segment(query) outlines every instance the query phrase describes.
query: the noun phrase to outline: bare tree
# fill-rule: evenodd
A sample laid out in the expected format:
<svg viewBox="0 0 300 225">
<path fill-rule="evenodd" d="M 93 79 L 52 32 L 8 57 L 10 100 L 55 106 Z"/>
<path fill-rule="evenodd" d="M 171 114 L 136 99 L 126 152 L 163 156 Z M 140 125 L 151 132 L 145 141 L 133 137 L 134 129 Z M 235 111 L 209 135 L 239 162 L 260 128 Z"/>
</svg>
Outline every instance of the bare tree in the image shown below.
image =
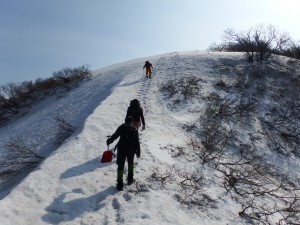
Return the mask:
<svg viewBox="0 0 300 225">
<path fill-rule="evenodd" d="M 59 71 L 53 73 L 53 77 L 58 80 L 61 81 L 65 82 L 63 83 L 77 82 L 81 80 L 90 76 L 91 72 L 88 66 L 80 66 L 82 67 L 74 68 L 65 68 Z"/>
<path fill-rule="evenodd" d="M 55 120 L 58 127 L 58 132 L 57 139 L 55 143 L 55 144 L 59 146 L 61 144 L 69 137 L 75 132 L 76 128 L 73 126 L 62 117 L 62 116 L 59 115 L 55 117 Z"/>
<path fill-rule="evenodd" d="M 13 115 L 18 114 L 22 109 L 27 108 L 31 108 L 32 104 L 43 99 L 47 95 L 55 94 L 58 89 L 69 90 L 78 86 L 78 82 L 84 79 L 89 77 L 91 73 L 88 66 L 83 66 L 76 68 L 67 68 L 53 73 L 53 77 L 45 79 L 38 78 L 34 83 L 31 81 L 25 81 L 20 84 L 14 83 L 9 83 L 4 85 L 0 85 L 0 125 L 2 125 L 7 121 L 13 117 Z"/>
<path fill-rule="evenodd" d="M 228 51 L 239 51 L 244 52 L 247 56 L 247 60 L 250 62 L 256 61 L 260 62 L 263 61 L 268 60 L 273 53 L 277 54 L 283 52 L 285 48 L 289 45 L 291 39 L 288 33 L 280 33 L 276 30 L 274 26 L 270 25 L 266 27 L 261 25 L 256 26 L 258 27 L 252 28 L 247 31 L 239 33 L 234 32 L 231 28 L 224 31 L 224 37 L 225 41 L 224 44 L 224 48 Z"/>
</svg>

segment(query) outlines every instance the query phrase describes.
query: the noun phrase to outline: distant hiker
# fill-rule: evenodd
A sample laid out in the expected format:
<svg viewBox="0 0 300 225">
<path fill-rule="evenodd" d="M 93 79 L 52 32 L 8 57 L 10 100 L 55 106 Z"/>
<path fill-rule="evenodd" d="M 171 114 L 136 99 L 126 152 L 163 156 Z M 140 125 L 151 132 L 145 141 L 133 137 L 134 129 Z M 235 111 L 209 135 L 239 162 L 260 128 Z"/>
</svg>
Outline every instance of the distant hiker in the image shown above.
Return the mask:
<svg viewBox="0 0 300 225">
<path fill-rule="evenodd" d="M 115 132 L 111 137 L 107 139 L 107 145 L 112 143 L 119 137 L 120 137 L 119 141 L 117 145 L 117 166 L 118 164 L 117 173 L 117 184 L 116 188 L 119 190 L 123 190 L 123 179 L 124 169 L 126 158 L 128 165 L 128 172 L 127 181 L 129 186 L 136 180 L 133 178 L 134 174 L 134 155 L 136 154 L 137 158 L 141 157 L 140 156 L 140 145 L 139 141 L 138 132 L 132 125 L 134 119 L 130 116 L 125 119 L 125 123 L 119 126 Z"/>
<path fill-rule="evenodd" d="M 142 122 L 142 130 L 146 129 L 145 128 L 145 121 L 142 107 L 140 105 L 140 101 L 139 103 L 138 99 L 133 99 L 132 101 L 131 99 L 130 105 L 127 110 L 127 112 L 126 117 L 131 116 L 133 117 L 133 125 L 138 131 Z"/>
<path fill-rule="evenodd" d="M 146 76 L 147 78 L 151 78 L 151 73 L 152 75 L 151 67 L 153 70 L 153 68 L 152 64 L 148 61 L 146 61 L 144 66 L 143 67 L 144 70 L 146 67 Z"/>
</svg>

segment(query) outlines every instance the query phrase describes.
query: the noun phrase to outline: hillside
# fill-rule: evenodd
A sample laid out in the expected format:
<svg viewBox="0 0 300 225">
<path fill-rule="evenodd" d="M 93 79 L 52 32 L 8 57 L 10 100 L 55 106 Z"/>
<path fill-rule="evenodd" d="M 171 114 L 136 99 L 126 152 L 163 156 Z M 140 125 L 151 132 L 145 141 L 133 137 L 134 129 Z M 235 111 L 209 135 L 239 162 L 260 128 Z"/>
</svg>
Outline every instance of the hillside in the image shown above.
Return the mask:
<svg viewBox="0 0 300 225">
<path fill-rule="evenodd" d="M 15 122 L 0 129 L 0 137 L 1 149 L 15 137 L 21 137 L 27 145 L 36 146 L 39 152 L 48 156 L 41 165 L 27 176 L 8 193 L 3 191 L 0 203 L 0 224 L 137 224 L 201 224 L 205 225 L 232 224 L 295 224 L 300 221 L 299 200 L 299 139 L 300 133 L 299 76 L 299 62 L 286 58 L 282 58 L 262 64 L 248 64 L 240 53 L 194 52 L 173 53 L 129 61 L 94 71 L 92 78 L 83 82 L 78 88 L 66 93 L 48 98 L 33 107 L 29 113 Z M 117 166 L 115 162 L 102 164 L 98 161 L 106 147 L 106 136 L 112 134 L 124 120 L 129 101 L 134 98 L 139 99 L 145 112 L 146 129 L 140 132 L 141 158 L 135 160 L 135 177 L 137 181 L 134 185 L 128 186 L 121 192 L 117 192 L 115 188 Z M 57 115 L 64 117 L 76 128 L 76 132 L 53 153 L 53 141 L 57 134 L 54 119 Z M 149 60 L 154 66 L 153 79 L 145 79 L 142 68 L 145 60 Z"/>
</svg>

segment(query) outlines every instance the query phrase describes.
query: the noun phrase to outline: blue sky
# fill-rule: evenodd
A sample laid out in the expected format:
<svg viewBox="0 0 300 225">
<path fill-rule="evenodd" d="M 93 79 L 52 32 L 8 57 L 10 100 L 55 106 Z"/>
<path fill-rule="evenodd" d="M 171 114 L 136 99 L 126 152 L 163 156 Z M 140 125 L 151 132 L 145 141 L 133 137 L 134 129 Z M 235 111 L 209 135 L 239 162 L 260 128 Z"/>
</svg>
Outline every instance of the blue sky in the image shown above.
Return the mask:
<svg viewBox="0 0 300 225">
<path fill-rule="evenodd" d="M 300 1 L 295 0 L 160 0 L 50 0 L 0 0 L 0 84 L 11 82 L 19 82 L 51 77 L 53 72 L 66 67 L 76 67 L 87 64 L 93 70 L 128 60 L 160 54 L 178 51 L 205 50 L 214 42 L 220 43 L 223 31 L 230 27 L 239 32 L 254 27 L 259 24 L 272 25 L 281 32 L 288 32 L 295 41 L 300 40 L 300 32 L 299 27 L 300 15 L 299 11 Z"/>
</svg>

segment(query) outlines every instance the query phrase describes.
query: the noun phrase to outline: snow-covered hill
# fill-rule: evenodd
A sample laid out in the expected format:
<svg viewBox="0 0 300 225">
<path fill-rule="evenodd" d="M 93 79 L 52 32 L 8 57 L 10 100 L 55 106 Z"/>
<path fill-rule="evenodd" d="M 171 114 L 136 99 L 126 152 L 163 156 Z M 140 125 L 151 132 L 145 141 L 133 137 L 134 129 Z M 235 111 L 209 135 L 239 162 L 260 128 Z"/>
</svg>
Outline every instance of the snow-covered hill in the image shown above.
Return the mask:
<svg viewBox="0 0 300 225">
<path fill-rule="evenodd" d="M 245 85 L 248 78 L 239 74 L 245 63 L 242 54 L 235 53 L 194 52 L 174 53 L 133 60 L 94 71 L 92 79 L 84 82 L 77 89 L 59 96 L 54 96 L 34 106 L 30 113 L 11 124 L 0 129 L 2 146 L 15 136 L 20 136 L 27 144 L 38 146 L 39 152 L 49 156 L 42 164 L 15 187 L 0 201 L 0 224 L 7 225 L 52 224 L 108 224 L 152 224 L 198 224 L 206 225 L 255 223 L 240 216 L 241 205 L 234 201 L 231 195 L 222 188 L 222 176 L 210 168 L 205 169 L 196 161 L 189 159 L 198 155 L 187 146 L 180 158 L 179 146 L 184 146 L 196 134 L 187 131 L 199 125 L 201 118 L 207 111 L 207 102 L 203 99 L 214 92 L 224 93 L 229 92 L 215 88 L 217 83 L 222 84 L 221 79 L 229 86 L 239 75 Z M 130 99 L 139 98 L 145 112 L 146 130 L 140 131 L 141 157 L 135 160 L 135 173 L 136 183 L 119 192 L 115 188 L 117 166 L 115 162 L 102 164 L 99 160 L 106 149 L 106 136 L 112 134 L 123 122 Z M 204 189 L 206 194 L 211 194 L 206 208 L 191 204 L 183 204 L 180 186 L 175 177 L 171 178 L 172 168 L 176 171 L 191 171 L 196 168 L 198 172 L 209 178 L 210 184 Z M 195 97 L 185 99 L 180 96 L 169 96 L 161 90 L 162 85 L 174 80 L 190 76 L 198 77 L 199 89 Z M 77 128 L 76 132 L 54 152 L 52 143 L 56 135 L 54 119 L 56 115 L 62 116 Z M 299 171 L 299 158 L 293 156 L 284 159 L 279 155 L 270 157 L 266 142 L 259 145 L 262 150 L 266 149 L 267 158 L 297 179 Z M 260 128 L 255 119 L 249 131 L 248 126 L 249 121 L 242 121 L 237 129 L 240 133 L 237 138 L 248 144 L 249 139 L 248 134 Z M 154 66 L 153 79 L 146 79 L 142 69 L 145 60 L 149 60 Z M 227 124 L 233 127 L 238 126 L 232 121 Z M 269 104 L 270 98 L 264 101 Z M 263 118 L 267 115 L 259 115 Z"/>
</svg>

